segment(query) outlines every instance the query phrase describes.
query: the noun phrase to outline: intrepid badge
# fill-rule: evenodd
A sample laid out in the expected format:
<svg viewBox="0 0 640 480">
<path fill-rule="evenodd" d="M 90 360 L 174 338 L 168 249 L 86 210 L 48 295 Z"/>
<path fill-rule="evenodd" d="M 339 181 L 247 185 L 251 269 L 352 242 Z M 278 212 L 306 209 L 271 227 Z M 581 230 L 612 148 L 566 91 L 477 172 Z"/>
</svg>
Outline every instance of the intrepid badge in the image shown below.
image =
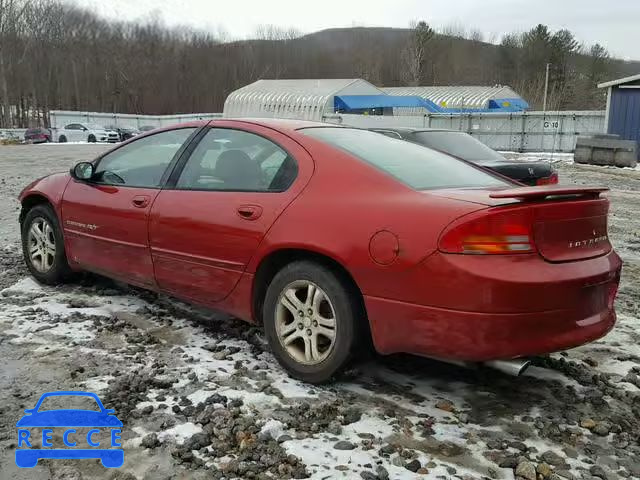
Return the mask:
<svg viewBox="0 0 640 480">
<path fill-rule="evenodd" d="M 572 241 L 568 242 L 568 247 L 571 248 L 590 247 L 605 241 L 609 238 L 606 234 L 602 236 L 600 236 L 584 240 Z M 598 234 L 594 231 L 594 235 Z"/>
</svg>

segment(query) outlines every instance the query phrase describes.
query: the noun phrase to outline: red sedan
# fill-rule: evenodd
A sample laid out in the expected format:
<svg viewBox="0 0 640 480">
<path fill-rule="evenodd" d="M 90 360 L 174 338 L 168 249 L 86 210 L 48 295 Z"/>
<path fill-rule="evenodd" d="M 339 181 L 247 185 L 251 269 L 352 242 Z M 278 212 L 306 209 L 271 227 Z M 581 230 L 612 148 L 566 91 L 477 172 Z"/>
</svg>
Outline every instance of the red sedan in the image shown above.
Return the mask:
<svg viewBox="0 0 640 480">
<path fill-rule="evenodd" d="M 615 323 L 614 302 L 622 264 L 607 238 L 608 199 L 600 197 L 605 187 L 522 187 L 439 152 L 369 131 L 306 122 L 278 120 L 219 120 L 180 125 L 139 136 L 111 150 L 94 161 L 77 164 L 70 173 L 52 175 L 29 185 L 21 194 L 22 210 L 20 217 L 25 261 L 34 278 L 51 285 L 68 279 L 74 271 L 86 270 L 225 311 L 249 322 L 262 323 L 275 357 L 293 376 L 312 382 L 326 381 L 371 337 L 378 353 L 406 352 L 448 360 L 476 362 L 523 357 L 574 347 L 604 336 Z"/>
</svg>

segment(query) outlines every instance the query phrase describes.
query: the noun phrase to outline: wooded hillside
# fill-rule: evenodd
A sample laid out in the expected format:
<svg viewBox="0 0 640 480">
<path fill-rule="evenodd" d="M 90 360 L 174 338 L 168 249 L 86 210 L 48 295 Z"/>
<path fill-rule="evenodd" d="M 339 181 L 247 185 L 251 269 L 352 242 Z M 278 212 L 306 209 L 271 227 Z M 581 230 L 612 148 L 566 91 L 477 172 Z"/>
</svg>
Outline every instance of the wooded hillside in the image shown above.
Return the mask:
<svg viewBox="0 0 640 480">
<path fill-rule="evenodd" d="M 226 97 L 232 90 L 261 78 L 364 78 L 379 86 L 420 85 L 510 85 L 535 108 L 541 108 L 546 64 L 551 63 L 549 109 L 602 109 L 605 103 L 604 95 L 594 87 L 598 81 L 639 72 L 640 63 L 612 60 L 604 47 L 580 45 L 568 30 L 553 32 L 541 24 L 524 33 L 507 35 L 495 44 L 485 42 L 481 33 L 453 28 L 435 32 L 424 21 L 405 29 L 375 28 L 332 29 L 306 35 L 269 26 L 258 29 L 254 40 L 230 41 L 210 33 L 168 28 L 156 22 L 138 23 L 110 22 L 87 11 L 52 0 L 0 0 L 0 127 L 14 126 L 25 127 L 47 122 L 48 110 L 59 109 L 155 114 L 221 111 Z"/>
</svg>

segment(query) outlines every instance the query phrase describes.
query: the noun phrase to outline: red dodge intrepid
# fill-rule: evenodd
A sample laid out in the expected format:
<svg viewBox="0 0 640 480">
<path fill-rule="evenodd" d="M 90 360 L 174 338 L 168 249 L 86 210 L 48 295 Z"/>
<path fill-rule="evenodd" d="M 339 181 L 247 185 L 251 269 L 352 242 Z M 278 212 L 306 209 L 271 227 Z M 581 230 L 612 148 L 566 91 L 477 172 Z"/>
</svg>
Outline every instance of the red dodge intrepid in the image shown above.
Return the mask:
<svg viewBox="0 0 640 480">
<path fill-rule="evenodd" d="M 612 249 L 607 232 L 608 200 L 600 196 L 607 188 L 554 186 L 525 187 L 442 153 L 370 131 L 298 121 L 274 120 L 219 120 L 180 125 L 139 136 L 111 150 L 92 162 L 81 162 L 68 173 L 55 174 L 32 183 L 21 193 L 22 211 L 20 217 L 24 256 L 29 270 L 38 281 L 51 285 L 68 279 L 74 271 L 89 271 L 228 312 L 244 320 L 262 324 L 275 357 L 293 376 L 311 382 L 327 381 L 369 337 L 379 353 L 407 352 L 451 361 L 482 362 L 523 358 L 577 346 L 604 336 L 615 324 L 614 304 L 622 262 Z"/>
</svg>

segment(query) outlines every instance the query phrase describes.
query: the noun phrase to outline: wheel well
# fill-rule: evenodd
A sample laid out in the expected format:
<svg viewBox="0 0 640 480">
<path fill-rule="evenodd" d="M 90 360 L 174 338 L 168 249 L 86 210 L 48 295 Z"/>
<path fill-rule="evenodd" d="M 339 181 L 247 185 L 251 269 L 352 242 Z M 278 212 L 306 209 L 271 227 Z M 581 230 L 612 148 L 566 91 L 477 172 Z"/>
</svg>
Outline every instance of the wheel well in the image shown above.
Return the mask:
<svg viewBox="0 0 640 480">
<path fill-rule="evenodd" d="M 44 204 L 51 205 L 48 199 L 41 195 L 33 194 L 28 196 L 22 200 L 22 207 L 19 219 L 21 225 L 24 217 L 29 210 L 38 205 Z"/>
<path fill-rule="evenodd" d="M 316 252 L 302 249 L 282 249 L 272 253 L 263 259 L 257 269 L 254 277 L 252 298 L 254 317 L 257 323 L 262 323 L 262 308 L 268 287 L 275 275 L 286 265 L 297 261 L 308 260 L 318 263 L 328 268 L 342 280 L 356 300 L 360 311 L 361 326 L 369 333 L 369 327 L 362 293 L 350 273 L 338 262 L 332 258 Z"/>
</svg>

